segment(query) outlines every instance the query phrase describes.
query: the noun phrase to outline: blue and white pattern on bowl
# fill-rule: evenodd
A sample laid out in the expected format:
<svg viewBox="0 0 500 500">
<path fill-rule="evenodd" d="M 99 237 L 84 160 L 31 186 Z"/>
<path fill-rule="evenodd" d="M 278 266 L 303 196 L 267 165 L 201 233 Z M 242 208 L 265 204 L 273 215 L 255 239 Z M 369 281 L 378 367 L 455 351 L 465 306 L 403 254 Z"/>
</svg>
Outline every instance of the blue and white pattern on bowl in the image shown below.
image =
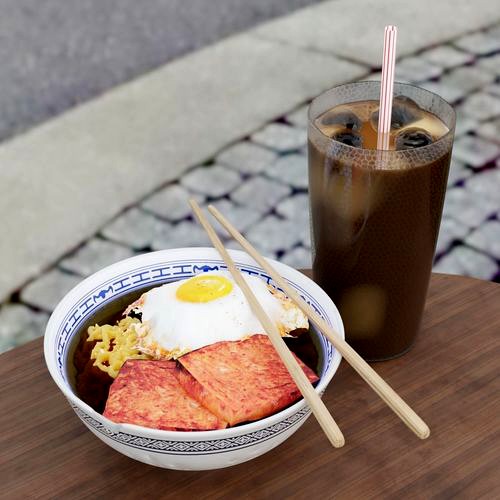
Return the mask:
<svg viewBox="0 0 500 500">
<path fill-rule="evenodd" d="M 70 384 L 69 354 L 75 337 L 86 321 L 111 302 L 131 292 L 186 278 L 204 272 L 228 269 L 214 249 L 203 248 L 168 250 L 142 255 L 125 260 L 108 267 L 88 278 L 68 293 L 55 310 L 48 324 L 45 340 L 45 356 L 50 373 L 83 423 L 97 436 L 113 448 L 133 458 L 162 467 L 197 470 L 223 467 L 251 459 L 276 446 L 298 429 L 310 414 L 310 409 L 302 400 L 276 414 L 258 421 L 222 430 L 194 432 L 163 431 L 127 424 L 116 424 L 96 412 L 77 397 Z M 323 318 L 343 335 L 342 322 L 334 305 L 319 287 L 302 274 L 282 264 L 271 261 L 280 273 Z M 317 333 L 317 338 L 324 362 L 316 389 L 321 395 L 337 368 L 341 357 L 323 335 Z M 279 289 L 272 279 L 243 252 L 231 251 L 231 255 L 242 272 L 261 278 L 269 284 Z"/>
<path fill-rule="evenodd" d="M 122 432 L 115 433 L 98 421 L 94 419 L 74 405 L 74 410 L 83 422 L 98 432 L 115 441 L 145 451 L 162 453 L 166 451 L 172 454 L 181 455 L 211 455 L 215 453 L 224 453 L 238 449 L 243 449 L 257 442 L 262 442 L 278 435 L 304 420 L 310 414 L 310 410 L 307 406 L 298 412 L 279 422 L 263 429 L 236 436 L 220 439 L 197 441 L 182 441 L 146 438 Z"/>
</svg>

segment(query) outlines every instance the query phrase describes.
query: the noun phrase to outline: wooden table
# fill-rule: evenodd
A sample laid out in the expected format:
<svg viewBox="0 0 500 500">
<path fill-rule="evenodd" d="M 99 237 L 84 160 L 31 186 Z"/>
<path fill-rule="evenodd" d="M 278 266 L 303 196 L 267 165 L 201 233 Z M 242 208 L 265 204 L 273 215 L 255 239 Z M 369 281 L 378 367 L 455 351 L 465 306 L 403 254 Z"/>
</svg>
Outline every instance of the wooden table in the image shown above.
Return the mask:
<svg viewBox="0 0 500 500">
<path fill-rule="evenodd" d="M 397 498 L 500 498 L 500 285 L 488 282 L 444 275 L 433 275 L 421 333 L 413 349 L 401 359 L 376 364 L 375 368 L 430 425 L 432 437 L 422 442 L 406 428 L 344 361 L 325 394 L 325 401 L 346 436 L 346 446 L 341 449 L 332 449 L 312 416 L 295 435 L 281 446 L 258 459 L 231 468 L 204 472 L 188 472 L 164 470 L 133 461 L 107 447 L 83 426 L 51 379 L 44 364 L 41 338 L 0 356 L 0 429 L 0 496 L 6 498 L 78 498 L 92 496 L 99 498 L 222 498 L 341 498 L 352 499 L 372 497 Z"/>
</svg>

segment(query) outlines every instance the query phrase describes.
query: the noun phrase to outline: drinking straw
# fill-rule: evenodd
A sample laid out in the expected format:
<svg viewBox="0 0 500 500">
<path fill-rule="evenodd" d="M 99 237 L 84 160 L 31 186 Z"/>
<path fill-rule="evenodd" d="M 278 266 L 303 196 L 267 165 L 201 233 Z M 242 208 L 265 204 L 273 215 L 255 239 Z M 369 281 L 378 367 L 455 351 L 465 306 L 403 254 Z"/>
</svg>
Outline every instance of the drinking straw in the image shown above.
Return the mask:
<svg viewBox="0 0 500 500">
<path fill-rule="evenodd" d="M 397 27 L 392 25 L 387 25 L 384 31 L 384 40 L 381 83 L 379 113 L 377 143 L 377 149 L 382 150 L 389 150 L 389 136 L 391 125 L 392 106 L 394 82 L 395 63 L 396 49 Z"/>
</svg>

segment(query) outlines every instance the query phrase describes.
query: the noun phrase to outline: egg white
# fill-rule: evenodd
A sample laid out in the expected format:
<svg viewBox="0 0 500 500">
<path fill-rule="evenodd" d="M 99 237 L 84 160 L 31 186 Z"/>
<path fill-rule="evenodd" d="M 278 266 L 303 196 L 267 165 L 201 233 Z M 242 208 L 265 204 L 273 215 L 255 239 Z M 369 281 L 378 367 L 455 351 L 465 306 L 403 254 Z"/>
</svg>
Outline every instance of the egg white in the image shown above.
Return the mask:
<svg viewBox="0 0 500 500">
<path fill-rule="evenodd" d="M 229 294 L 208 302 L 183 302 L 176 297 L 176 291 L 187 279 L 167 284 L 149 290 L 135 303 L 128 308 L 126 312 L 132 310 L 142 314 L 141 325 L 137 326 L 139 350 L 158 359 L 174 359 L 199 348 L 221 341 L 235 341 L 244 339 L 255 334 L 265 334 L 264 328 L 253 313 L 245 297 L 228 272 L 219 271 L 208 274 L 223 276 L 232 282 L 233 288 Z M 286 297 L 280 292 L 270 289 L 264 281 L 257 277 L 244 275 L 246 281 L 265 311 L 283 336 L 294 330 L 308 328 L 308 321 L 304 314 Z"/>
</svg>

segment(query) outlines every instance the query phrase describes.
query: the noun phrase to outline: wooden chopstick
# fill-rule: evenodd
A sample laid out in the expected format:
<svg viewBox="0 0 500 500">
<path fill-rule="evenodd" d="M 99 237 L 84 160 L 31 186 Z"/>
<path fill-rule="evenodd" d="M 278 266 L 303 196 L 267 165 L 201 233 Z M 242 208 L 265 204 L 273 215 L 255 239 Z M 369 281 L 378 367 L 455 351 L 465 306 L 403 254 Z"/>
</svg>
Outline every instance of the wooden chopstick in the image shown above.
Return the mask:
<svg viewBox="0 0 500 500">
<path fill-rule="evenodd" d="M 270 340 L 315 416 L 333 446 L 337 448 L 343 446 L 345 442 L 343 435 L 333 418 L 319 396 L 315 391 L 302 369 L 282 339 L 277 327 L 265 312 L 253 293 L 219 238 L 206 218 L 195 200 L 191 199 L 189 202 L 194 213 L 207 233 L 213 245 L 222 257 L 235 281 L 243 292 L 252 310 L 263 326 L 268 335 Z"/>
<path fill-rule="evenodd" d="M 283 290 L 290 299 L 295 303 L 329 340 L 332 344 L 367 383 L 415 434 L 422 439 L 426 439 L 430 434 L 430 429 L 426 424 L 404 401 L 363 359 L 350 345 L 309 306 L 292 287 L 288 285 L 280 275 L 236 229 L 214 206 L 209 205 L 208 210 L 226 230 L 246 251 L 272 278 Z"/>
</svg>

